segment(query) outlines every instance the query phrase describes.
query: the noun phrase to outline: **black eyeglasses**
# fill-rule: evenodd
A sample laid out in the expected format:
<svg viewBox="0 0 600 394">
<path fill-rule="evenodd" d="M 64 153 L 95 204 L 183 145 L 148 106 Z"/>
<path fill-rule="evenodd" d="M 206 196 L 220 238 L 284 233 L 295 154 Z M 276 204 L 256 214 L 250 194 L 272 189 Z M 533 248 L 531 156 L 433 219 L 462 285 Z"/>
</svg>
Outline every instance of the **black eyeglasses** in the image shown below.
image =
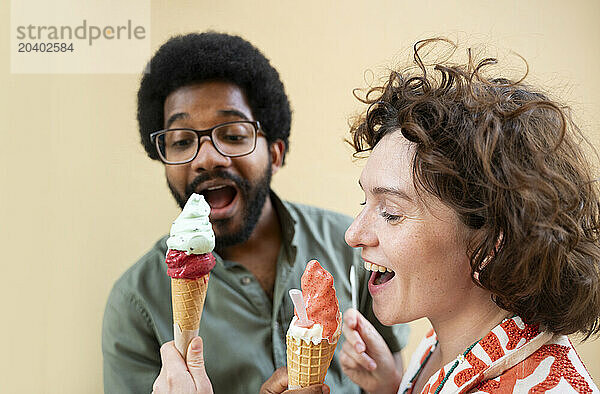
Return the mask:
<svg viewBox="0 0 600 394">
<path fill-rule="evenodd" d="M 197 130 L 189 128 L 176 128 L 157 131 L 150 134 L 150 138 L 155 144 L 161 160 L 166 164 L 182 164 L 194 161 L 200 149 L 200 139 L 204 136 L 208 136 L 216 150 L 222 155 L 230 157 L 239 157 L 252 153 L 256 146 L 257 137 L 258 133 L 264 134 L 260 129 L 259 121 L 249 121 L 243 120 L 223 123 L 206 130 Z"/>
</svg>

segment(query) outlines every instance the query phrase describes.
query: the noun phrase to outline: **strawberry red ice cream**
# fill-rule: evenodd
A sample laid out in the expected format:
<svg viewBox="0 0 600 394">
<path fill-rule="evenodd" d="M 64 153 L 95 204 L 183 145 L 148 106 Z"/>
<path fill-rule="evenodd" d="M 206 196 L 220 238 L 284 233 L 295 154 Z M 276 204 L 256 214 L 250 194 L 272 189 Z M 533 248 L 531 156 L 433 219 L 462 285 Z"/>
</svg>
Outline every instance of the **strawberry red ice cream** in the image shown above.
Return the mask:
<svg viewBox="0 0 600 394">
<path fill-rule="evenodd" d="M 215 265 L 215 259 L 212 253 L 198 254 L 188 254 L 184 251 L 174 250 L 169 249 L 166 258 L 166 263 L 168 267 L 167 273 L 171 278 L 190 279 L 197 279 L 209 273 Z"/>
<path fill-rule="evenodd" d="M 332 343 L 334 336 L 339 335 L 340 317 L 340 312 L 332 275 L 321 266 L 317 260 L 311 260 L 307 265 L 301 279 L 301 285 L 302 293 L 306 307 L 308 319 L 321 326 L 322 330 L 321 337 L 326 338 Z"/>
</svg>

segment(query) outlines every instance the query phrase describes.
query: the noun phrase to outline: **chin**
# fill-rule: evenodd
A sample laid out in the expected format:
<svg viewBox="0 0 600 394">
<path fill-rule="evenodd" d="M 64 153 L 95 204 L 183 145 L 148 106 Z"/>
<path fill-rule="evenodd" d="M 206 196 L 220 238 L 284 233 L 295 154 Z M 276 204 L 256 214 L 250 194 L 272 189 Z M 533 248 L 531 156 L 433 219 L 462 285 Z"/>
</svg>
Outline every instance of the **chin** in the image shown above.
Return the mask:
<svg viewBox="0 0 600 394">
<path fill-rule="evenodd" d="M 213 224 L 213 230 L 215 233 L 215 238 L 218 240 L 228 239 L 235 235 L 239 232 L 239 229 L 230 225 L 225 225 L 217 226 Z"/>
<path fill-rule="evenodd" d="M 389 326 L 399 323 L 394 315 L 394 311 L 389 309 L 396 305 L 393 303 L 387 302 L 382 305 L 374 300 L 373 303 L 373 311 L 378 320 L 384 325 Z"/>
<path fill-rule="evenodd" d="M 374 314 L 379 321 L 381 323 L 386 326 L 391 326 L 397 324 L 404 324 L 418 319 L 424 316 L 418 316 L 410 312 L 407 307 L 398 308 L 401 305 L 406 305 L 405 303 L 399 300 L 394 300 L 386 299 L 386 300 L 377 302 L 374 297 L 372 306 Z"/>
</svg>

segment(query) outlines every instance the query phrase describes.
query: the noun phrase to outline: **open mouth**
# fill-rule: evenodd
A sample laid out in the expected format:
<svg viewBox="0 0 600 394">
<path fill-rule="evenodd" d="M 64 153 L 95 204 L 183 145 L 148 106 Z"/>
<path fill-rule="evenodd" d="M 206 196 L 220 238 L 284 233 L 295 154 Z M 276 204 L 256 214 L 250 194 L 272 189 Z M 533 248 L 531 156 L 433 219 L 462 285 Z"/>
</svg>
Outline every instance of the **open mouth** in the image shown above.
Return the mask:
<svg viewBox="0 0 600 394">
<path fill-rule="evenodd" d="M 238 192 L 234 187 L 226 185 L 219 185 L 200 190 L 200 194 L 204 196 L 207 202 L 210 206 L 212 210 L 218 210 L 226 207 L 231 204 L 234 200 Z"/>
<path fill-rule="evenodd" d="M 370 283 L 377 286 L 381 285 L 391 280 L 395 276 L 395 272 L 386 267 L 380 266 L 376 264 L 365 261 L 364 264 L 364 268 L 369 271 L 374 272 L 371 274 Z"/>
</svg>

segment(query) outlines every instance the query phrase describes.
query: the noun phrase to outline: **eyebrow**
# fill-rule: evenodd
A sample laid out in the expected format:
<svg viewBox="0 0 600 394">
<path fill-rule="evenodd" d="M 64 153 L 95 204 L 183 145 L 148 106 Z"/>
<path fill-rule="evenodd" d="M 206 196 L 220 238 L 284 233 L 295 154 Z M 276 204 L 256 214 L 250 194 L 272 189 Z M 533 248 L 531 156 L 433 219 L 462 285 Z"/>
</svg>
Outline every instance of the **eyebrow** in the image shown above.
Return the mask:
<svg viewBox="0 0 600 394">
<path fill-rule="evenodd" d="M 247 115 L 240 111 L 234 109 L 231 109 L 227 110 L 220 110 L 217 112 L 221 115 L 230 116 L 235 116 L 241 118 L 245 120 L 250 120 Z"/>
<path fill-rule="evenodd" d="M 218 110 L 217 113 L 223 116 L 230 116 L 237 117 L 241 118 L 245 120 L 250 120 L 247 115 L 240 111 L 233 109 L 226 110 Z M 165 128 L 168 129 L 177 120 L 189 118 L 189 114 L 184 112 L 180 113 L 177 113 L 169 117 L 169 119 L 167 120 Z"/>
<path fill-rule="evenodd" d="M 389 187 L 383 187 L 379 186 L 371 189 L 371 193 L 378 195 L 378 194 L 391 195 L 401 198 L 410 202 L 414 202 L 414 199 L 411 197 L 404 191 L 400 189 Z M 358 183 L 360 187 L 364 190 L 364 189 L 359 179 Z"/>
<path fill-rule="evenodd" d="M 189 114 L 187 113 L 177 113 L 169 117 L 169 119 L 167 120 L 165 128 L 167 129 L 176 121 L 182 119 L 189 118 Z"/>
</svg>

